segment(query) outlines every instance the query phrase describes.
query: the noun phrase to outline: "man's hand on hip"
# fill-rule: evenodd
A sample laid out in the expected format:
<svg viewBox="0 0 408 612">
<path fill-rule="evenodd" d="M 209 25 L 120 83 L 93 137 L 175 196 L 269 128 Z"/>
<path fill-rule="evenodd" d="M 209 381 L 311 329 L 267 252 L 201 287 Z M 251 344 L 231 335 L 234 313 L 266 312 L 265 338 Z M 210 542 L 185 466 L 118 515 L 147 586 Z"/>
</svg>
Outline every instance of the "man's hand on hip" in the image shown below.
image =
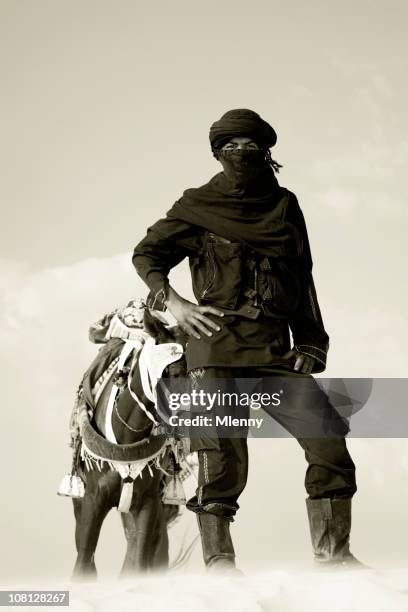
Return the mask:
<svg viewBox="0 0 408 612">
<path fill-rule="evenodd" d="M 166 305 L 168 309 L 175 318 L 182 329 L 188 334 L 200 339 L 200 331 L 208 336 L 212 335 L 213 331 L 220 331 L 220 326 L 204 315 L 208 313 L 223 317 L 224 313 L 216 308 L 211 306 L 199 306 L 181 297 L 169 286 L 169 296 Z"/>
</svg>

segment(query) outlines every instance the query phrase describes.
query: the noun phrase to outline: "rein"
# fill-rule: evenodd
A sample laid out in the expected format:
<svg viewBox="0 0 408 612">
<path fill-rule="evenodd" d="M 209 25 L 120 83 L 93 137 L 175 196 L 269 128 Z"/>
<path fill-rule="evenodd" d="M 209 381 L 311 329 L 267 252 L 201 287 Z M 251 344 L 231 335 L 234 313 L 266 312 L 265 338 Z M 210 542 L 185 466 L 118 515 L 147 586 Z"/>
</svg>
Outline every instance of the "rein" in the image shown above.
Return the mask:
<svg viewBox="0 0 408 612">
<path fill-rule="evenodd" d="M 118 407 L 117 406 L 117 402 L 115 402 L 115 407 L 114 405 L 115 413 L 121 423 L 129 430 L 135 433 L 139 433 L 144 432 L 147 428 L 151 428 L 151 424 L 149 423 L 144 427 L 141 429 L 136 429 L 132 427 L 123 419 L 119 413 Z"/>
</svg>

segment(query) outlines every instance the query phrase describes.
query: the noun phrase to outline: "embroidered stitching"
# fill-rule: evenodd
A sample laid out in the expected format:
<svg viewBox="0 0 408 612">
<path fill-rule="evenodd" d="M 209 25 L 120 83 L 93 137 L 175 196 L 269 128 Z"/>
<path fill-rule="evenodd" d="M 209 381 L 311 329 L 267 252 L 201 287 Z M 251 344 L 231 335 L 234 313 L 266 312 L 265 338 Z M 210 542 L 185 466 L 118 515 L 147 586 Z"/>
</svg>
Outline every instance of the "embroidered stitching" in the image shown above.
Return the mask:
<svg viewBox="0 0 408 612">
<path fill-rule="evenodd" d="M 197 388 L 198 380 L 203 378 L 205 373 L 205 368 L 201 367 L 202 368 L 197 368 L 190 370 L 189 375 L 190 379 L 192 380 L 192 384 L 193 388 Z"/>
<path fill-rule="evenodd" d="M 207 484 L 209 483 L 209 479 L 208 460 L 207 453 L 204 451 L 200 451 L 202 452 L 203 462 L 204 479 L 204 483 Z M 198 494 L 197 496 L 199 505 L 202 505 L 203 487 L 204 486 L 200 486 L 198 489 Z"/>
<path fill-rule="evenodd" d="M 166 294 L 164 289 L 163 288 L 159 290 L 158 290 L 155 295 L 154 297 L 152 306 L 150 306 L 151 309 L 155 309 L 156 301 L 160 300 L 159 299 L 158 295 L 162 294 L 162 298 L 161 301 L 163 302 L 166 297 Z"/>
<path fill-rule="evenodd" d="M 307 355 L 313 358 L 313 359 L 317 359 L 318 361 L 324 365 L 325 365 L 325 362 L 321 359 L 315 355 L 312 354 L 302 350 L 303 351 L 298 351 L 305 355 Z"/>
<path fill-rule="evenodd" d="M 318 319 L 316 311 L 316 309 L 312 293 L 311 287 L 310 284 L 308 290 L 309 298 L 310 302 L 314 318 L 317 322 Z"/>
<path fill-rule="evenodd" d="M 210 483 L 209 482 L 208 462 L 207 454 L 204 450 L 204 479 L 206 484 Z"/>
<path fill-rule="evenodd" d="M 325 351 L 319 348 L 312 345 L 296 345 L 295 349 L 296 348 L 302 349 L 300 348 L 303 347 L 304 347 L 318 351 L 322 353 L 326 356 L 327 355 L 327 351 Z"/>
</svg>

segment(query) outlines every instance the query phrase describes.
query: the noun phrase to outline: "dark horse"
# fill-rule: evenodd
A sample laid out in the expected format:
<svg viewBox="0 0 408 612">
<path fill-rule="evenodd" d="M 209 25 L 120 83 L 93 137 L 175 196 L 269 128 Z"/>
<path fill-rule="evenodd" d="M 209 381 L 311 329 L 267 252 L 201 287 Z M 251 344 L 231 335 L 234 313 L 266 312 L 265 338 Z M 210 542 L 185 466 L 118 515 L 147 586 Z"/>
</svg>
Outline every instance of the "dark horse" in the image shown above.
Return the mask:
<svg viewBox="0 0 408 612">
<path fill-rule="evenodd" d="M 126 556 L 122 567 L 121 576 L 133 574 L 137 572 L 167 568 L 169 560 L 168 547 L 167 524 L 178 514 L 178 506 L 162 504 L 162 486 L 163 472 L 154 466 L 150 469 L 146 468 L 134 481 L 129 512 L 120 512 L 127 543 Z M 119 504 L 123 483 L 121 475 L 104 463 L 90 470 L 82 460 L 79 466 L 79 474 L 86 484 L 84 497 L 73 499 L 76 527 L 75 536 L 77 557 L 73 572 L 73 579 L 89 579 L 96 578 L 96 569 L 94 556 L 102 524 L 109 511 Z M 112 427 L 118 446 L 150 441 L 149 435 L 154 424 L 133 398 L 128 388 L 124 386 L 117 399 L 112 414 Z M 144 330 L 156 340 L 156 345 L 176 342 L 185 347 L 186 336 L 178 326 L 169 329 L 146 309 L 144 317 Z M 113 383 L 110 379 L 97 402 L 90 426 L 99 434 L 106 439 L 105 418 L 107 405 Z M 131 388 L 150 411 L 154 412 L 154 404 L 145 396 L 140 384 L 140 379 L 137 365 L 131 384 Z M 184 355 L 179 360 L 168 365 L 162 376 L 168 377 L 184 377 L 186 370 Z"/>
</svg>

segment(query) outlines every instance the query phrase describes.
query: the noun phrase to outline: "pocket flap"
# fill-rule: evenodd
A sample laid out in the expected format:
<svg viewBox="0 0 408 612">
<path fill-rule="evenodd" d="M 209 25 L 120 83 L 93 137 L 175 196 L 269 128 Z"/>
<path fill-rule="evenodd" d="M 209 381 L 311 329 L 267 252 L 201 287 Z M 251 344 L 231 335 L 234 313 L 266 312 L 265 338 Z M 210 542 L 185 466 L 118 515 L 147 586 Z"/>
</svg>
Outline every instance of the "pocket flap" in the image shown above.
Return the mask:
<svg viewBox="0 0 408 612">
<path fill-rule="evenodd" d="M 241 255 L 242 245 L 239 243 L 235 243 L 211 242 L 210 245 L 214 252 L 215 258 L 221 261 L 226 262 Z"/>
</svg>

